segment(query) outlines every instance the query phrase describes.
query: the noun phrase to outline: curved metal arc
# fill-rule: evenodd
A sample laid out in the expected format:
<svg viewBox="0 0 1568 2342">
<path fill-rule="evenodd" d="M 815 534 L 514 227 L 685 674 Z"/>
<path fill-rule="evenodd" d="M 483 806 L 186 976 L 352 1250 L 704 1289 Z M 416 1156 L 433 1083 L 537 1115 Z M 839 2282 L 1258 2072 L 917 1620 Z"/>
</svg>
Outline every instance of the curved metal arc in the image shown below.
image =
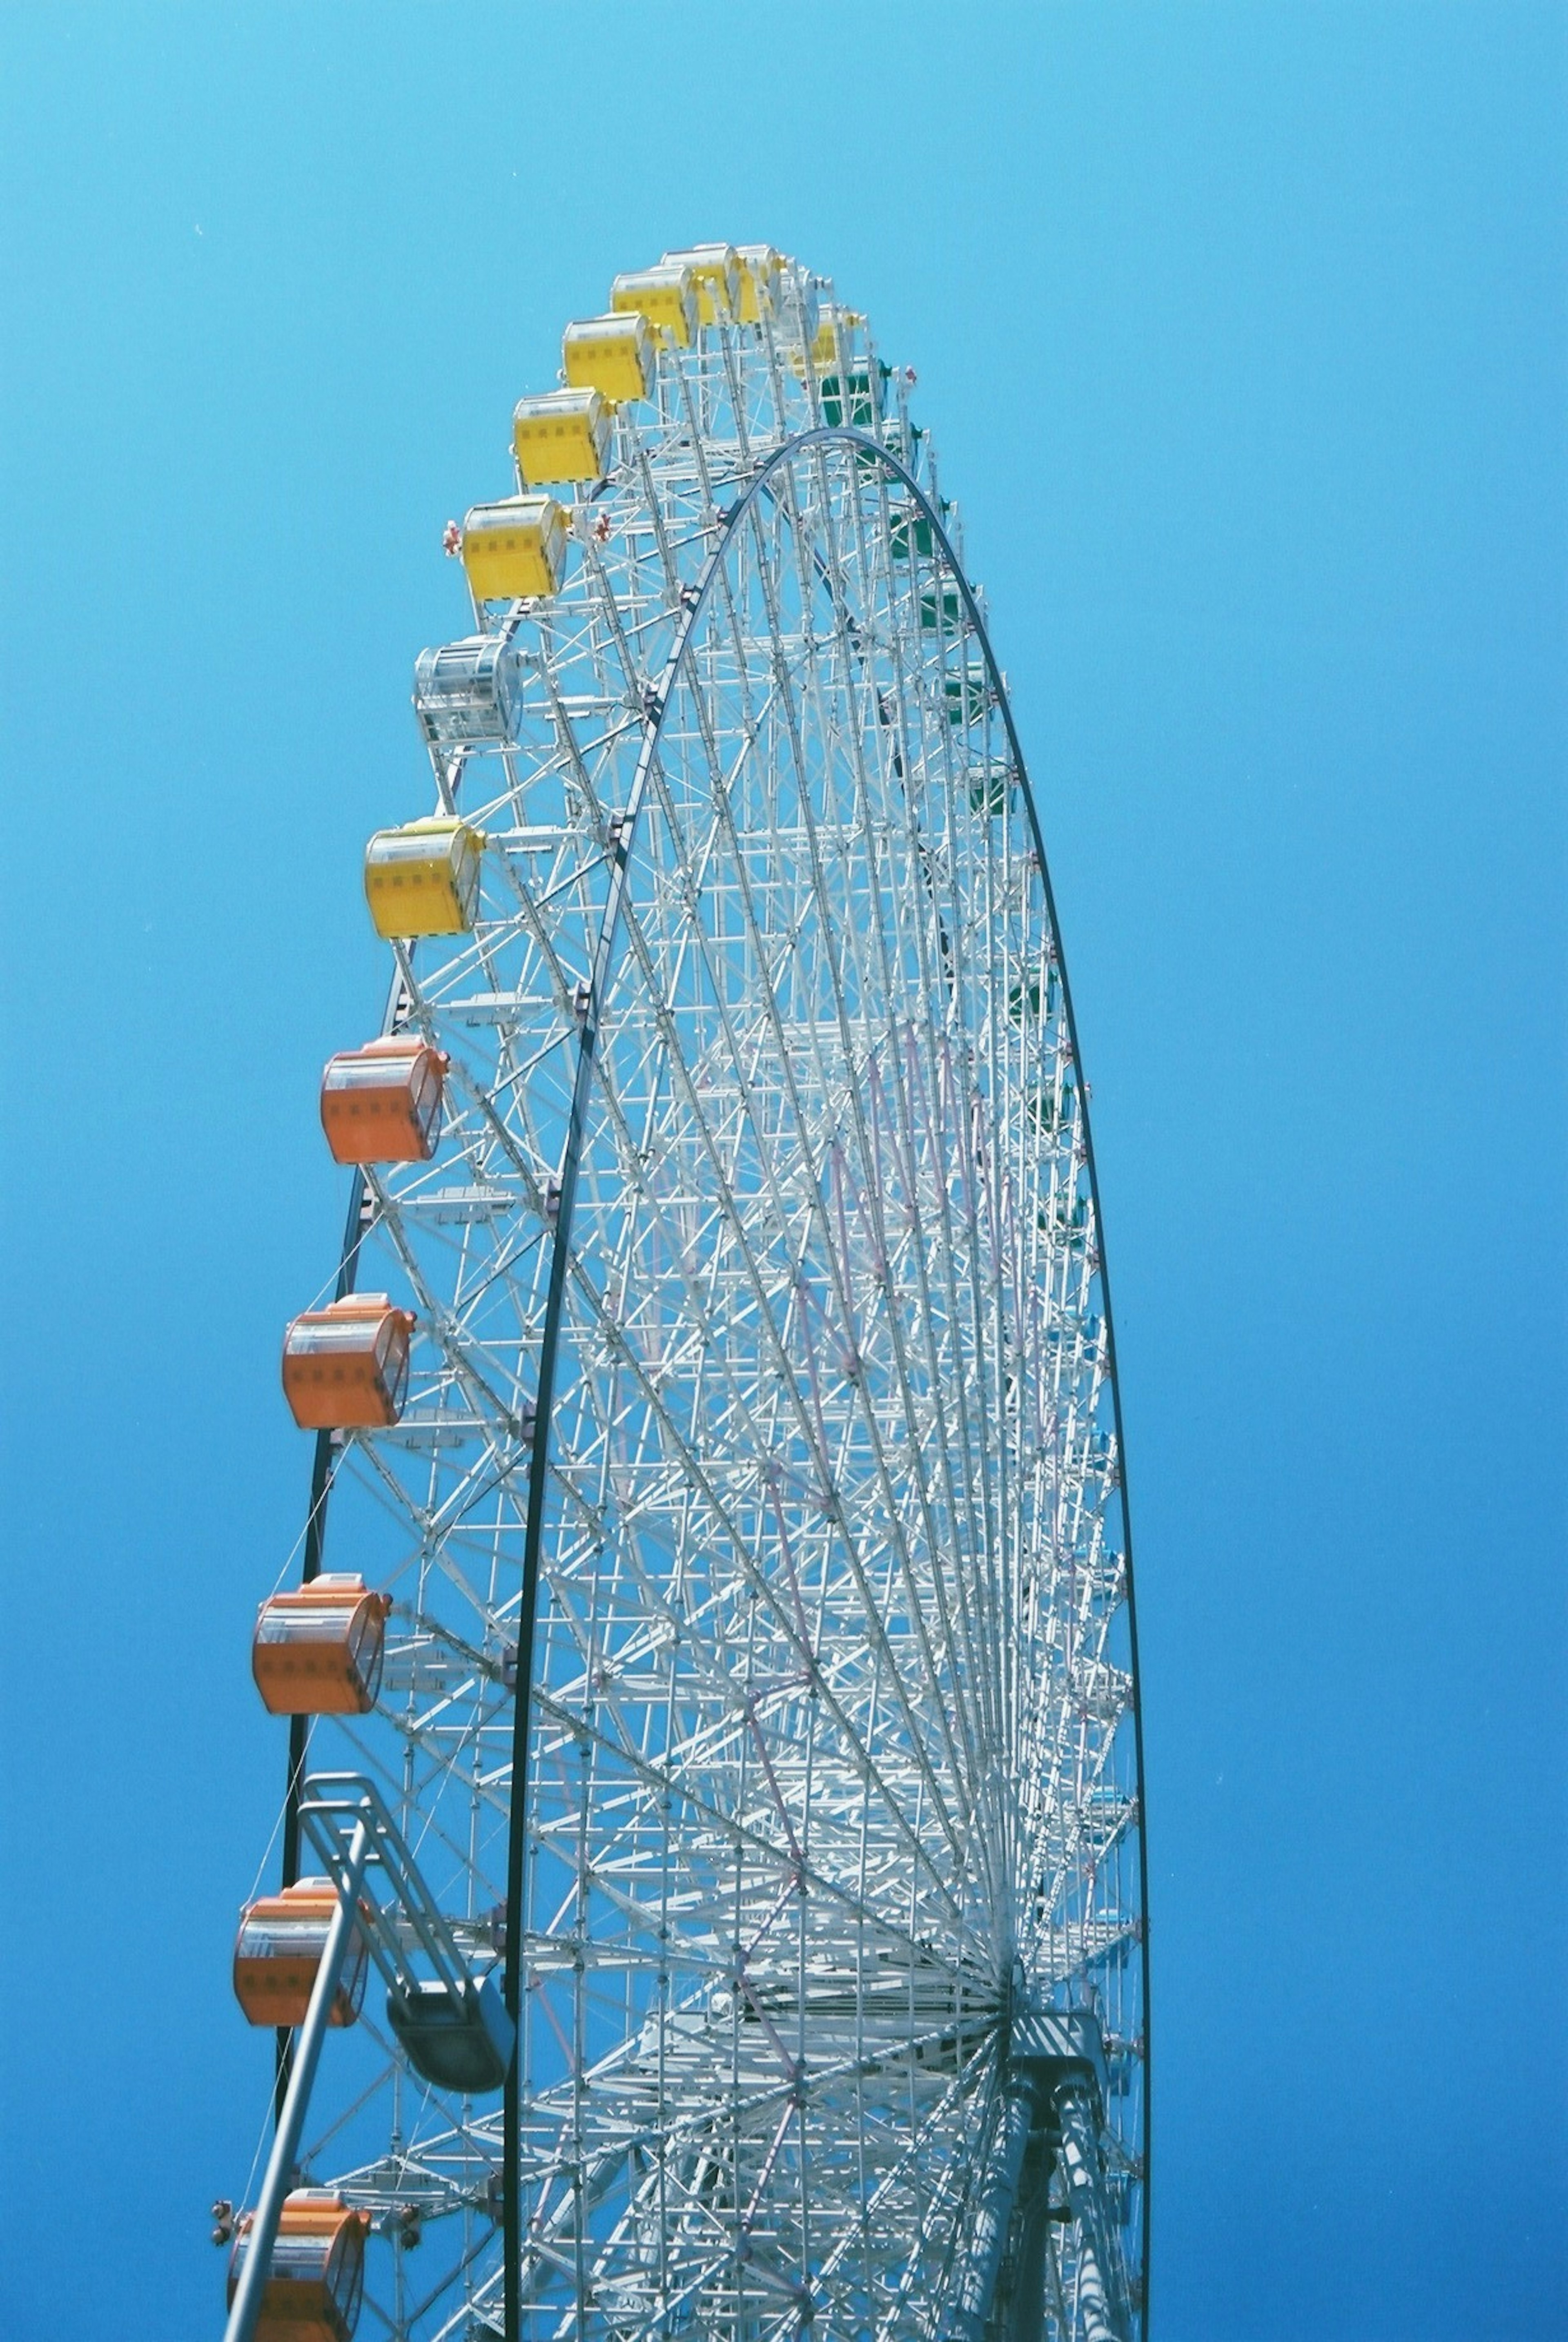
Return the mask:
<svg viewBox="0 0 1568 2342">
<path fill-rule="evenodd" d="M 1124 1541 L 1135 1766 L 1139 1810 L 1140 1953 L 1142 2024 L 1144 2032 L 1142 2240 L 1143 2297 L 1138 2313 L 1146 2333 L 1151 2208 L 1150 2176 L 1152 2040 L 1150 1983 L 1148 1869 L 1143 1716 L 1131 1512 L 1126 1482 L 1126 1454 L 1111 1286 L 1088 1103 L 1081 1078 L 1078 1086 L 1086 1170 L 1100 1246 L 1099 1269 L 1106 1336 L 1107 1366 L 1117 1444 L 1119 1494 Z M 876 453 L 918 502 L 940 542 L 976 635 L 993 684 L 1026 808 L 1052 933 L 1060 946 L 1061 933 L 1039 812 L 1006 691 L 979 605 L 937 510 L 902 463 L 864 433 L 844 431 L 819 435 L 847 438 Z M 1059 950 L 1057 967 L 1074 1065 L 1083 1067 L 1064 950 Z"/>
<path fill-rule="evenodd" d="M 302 1714 L 290 1716 L 288 1771 L 280 1855 L 280 1883 L 285 1888 L 295 1884 L 299 1876 L 300 1801 L 308 1756 L 309 1717 Z M 320 1573 L 333 1479 L 334 1434 L 325 1429 L 316 1432 L 313 1451 L 311 1492 L 301 1566 L 301 1585 L 309 1585 Z M 340 1301 L 355 1290 L 360 1250 L 365 1232 L 364 1209 L 368 1183 L 364 1166 L 354 1167 L 334 1298 Z M 283 2122 L 294 2055 L 294 2029 L 281 2026 L 276 2032 L 274 2101 L 275 2127 Z M 395 971 L 380 1028 L 384 1036 L 394 1031 L 404 990 L 402 970 Z"/>
<path fill-rule="evenodd" d="M 518 1664 L 514 1716 L 504 1998 L 517 2032 L 504 2091 L 503 2131 L 503 2228 L 505 2336 L 514 2342 L 521 2329 L 521 2230 L 518 2170 L 520 2120 L 518 2076 L 522 2036 L 520 1997 L 528 1746 L 538 1583 L 554 1376 L 571 1253 L 570 1236 L 583 1136 L 592 1088 L 601 1006 L 626 887 L 630 848 L 670 693 L 739 508 L 733 508 L 679 623 L 658 692 L 656 709 L 646 717 L 630 797 L 613 845 L 614 866 L 590 978 L 562 1167 L 539 1369 L 517 1632 Z"/>
<path fill-rule="evenodd" d="M 906 467 L 869 435 L 847 426 L 821 426 L 793 435 L 773 453 L 723 516 L 719 538 L 688 595 L 644 729 L 630 796 L 613 848 L 615 865 L 595 950 L 563 1159 L 539 1367 L 518 1621 L 518 1666 L 514 1719 L 504 1997 L 518 2033 L 505 2087 L 503 2137 L 503 2230 L 506 2342 L 521 2342 L 521 2224 L 518 2184 L 521 1926 L 526 1841 L 527 1771 L 534 1650 L 554 1383 L 570 1259 L 572 1221 L 581 1151 L 594 1079 L 600 1015 L 624 903 L 631 850 L 671 696 L 731 539 L 775 473 L 809 447 L 839 445 L 870 455 L 904 485 L 939 541 L 982 651 L 1023 793 L 1053 937 L 1061 938 L 1039 816 L 1017 731 L 982 612 L 936 507 Z M 1147 1857 L 1144 1814 L 1144 1760 L 1135 1609 L 1121 1406 L 1109 1286 L 1102 1236 L 1099 1265 L 1118 1454 L 1118 1492 L 1123 1525 L 1139 1807 L 1140 1935 L 1144 2061 L 1143 2111 L 1143 2264 L 1146 2279 L 1149 2227 Z M 1104 1231 L 1087 1106 L 1078 1084 L 1085 1161 L 1097 1230 Z M 1082 1063 L 1064 956 L 1057 966 L 1074 1064 Z"/>
</svg>

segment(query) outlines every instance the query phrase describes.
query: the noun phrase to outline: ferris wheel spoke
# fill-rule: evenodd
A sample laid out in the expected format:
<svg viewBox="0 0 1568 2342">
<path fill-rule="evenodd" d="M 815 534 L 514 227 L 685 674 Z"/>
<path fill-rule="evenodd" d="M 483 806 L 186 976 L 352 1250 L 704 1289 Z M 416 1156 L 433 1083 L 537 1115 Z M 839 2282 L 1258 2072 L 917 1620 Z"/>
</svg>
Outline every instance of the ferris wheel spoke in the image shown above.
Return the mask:
<svg viewBox="0 0 1568 2342">
<path fill-rule="evenodd" d="M 375 1445 L 357 1439 L 346 1452 L 360 1468 L 354 1478 L 377 1498 L 381 1506 L 421 1544 L 461 1536 L 488 1497 L 503 1498 L 529 1467 L 529 1451 L 520 1442 L 499 1440 L 488 1416 L 462 1417 L 446 1409 L 439 1418 L 404 1423 L 395 1444 L 385 1438 Z M 422 1499 L 407 1477 L 400 1476 L 389 1459 L 394 1452 L 408 1457 L 410 1474 L 415 1462 L 424 1462 L 428 1495 Z M 438 1547 L 437 1559 L 448 1576 L 446 1546 Z M 461 1460 L 465 1446 L 475 1450 L 471 1463 Z"/>
<path fill-rule="evenodd" d="M 791 1885 L 798 1876 L 811 1891 L 843 1911 L 846 1921 L 892 1955 L 918 1960 L 931 1957 L 930 1947 L 900 1924 L 892 1902 L 874 1904 L 854 1893 L 845 1881 L 807 1859 L 799 1864 L 769 1836 L 697 1791 L 684 1743 L 675 1740 L 662 1762 L 641 1752 L 629 1734 L 608 1735 L 591 1715 L 542 1688 L 536 1695 L 541 1715 L 576 1741 L 586 1738 L 613 1760 L 633 1769 L 649 1800 L 657 1805 L 667 1799 L 689 1811 L 694 1823 L 719 1834 L 730 1847 Z M 894 1790 L 868 1762 L 863 1780 L 891 1810 Z M 893 1874 L 907 1887 L 907 1872 Z"/>
<path fill-rule="evenodd" d="M 882 1450 L 879 1431 L 874 1417 L 871 1416 L 868 1421 L 884 1496 L 891 1497 L 885 1454 Z M 805 1142 L 804 1117 L 798 1094 L 789 1075 L 787 1049 L 781 1049 L 785 1066 L 785 1082 L 794 1111 L 796 1126 L 802 1140 Z M 819 1232 L 827 1238 L 827 1248 L 831 1256 L 831 1236 L 821 1210 L 820 1198 L 814 1192 L 813 1204 L 819 1224 Z M 732 1061 L 744 1076 L 744 1063 L 741 1053 L 732 1039 L 730 1048 Z M 750 934 L 756 937 L 754 916 L 748 901 L 745 906 Z M 666 801 L 666 817 L 674 827 L 674 809 Z M 840 1279 L 838 1296 L 842 1308 L 845 1302 Z M 761 957 L 760 937 L 753 944 Z M 962 1767 L 955 1766 L 956 1777 L 963 1778 Z M 889 1511 L 895 1510 L 890 1503 Z"/>
<path fill-rule="evenodd" d="M 924 1551 L 935 1557 L 943 1548 L 924 1465 L 928 1435 L 934 1433 L 938 1466 L 948 1521 L 956 1525 L 959 1514 L 942 1411 L 935 1398 L 942 1386 L 927 1296 L 921 1312 L 928 1336 L 924 1364 L 927 1378 L 924 1398 L 917 1395 L 913 1360 L 905 1342 L 903 1313 L 892 1306 L 892 1262 L 900 1248 L 890 1245 L 884 1199 L 883 1159 L 873 1127 L 879 1098 L 878 1063 L 874 1056 L 867 1066 L 868 1115 L 856 1118 L 863 1175 L 854 1188 L 856 1209 L 870 1222 L 865 1234 L 872 1265 L 869 1306 L 885 1329 L 891 1347 L 904 1432 L 914 1465 L 913 1486 L 918 1495 Z M 931 1575 L 942 1642 L 951 1651 L 961 1646 L 964 1657 L 956 1703 L 965 1735 L 970 1779 L 984 1780 L 998 1742 L 996 1719 L 988 1700 L 989 1672 L 979 1660 L 973 1612 L 962 1574 L 957 1586 L 959 1629 L 954 1633 L 944 1571 L 936 1566 Z M 835 1172 L 843 1175 L 844 1159 L 841 1146 L 834 1155 Z M 846 1258 L 851 1247 L 841 1222 L 840 1246 Z M 962 1387 L 961 1376 L 954 1375 L 948 1385 Z"/>
<path fill-rule="evenodd" d="M 855 1728 L 850 1712 L 830 1685 L 817 1676 L 817 1695 L 835 1726 L 836 1738 L 850 1761 L 864 1792 L 872 1796 L 893 1822 L 923 1876 L 928 1878 L 930 1889 L 944 1903 L 952 1924 L 965 1928 L 964 1915 L 942 1873 L 932 1865 L 929 1851 L 918 1834 L 900 1820 L 904 1802 L 896 1794 L 892 1783 Z M 674 1772 L 663 1777 L 655 1767 L 648 1776 L 650 1786 L 670 1788 L 686 1775 Z M 742 1834 L 758 1859 L 768 1840 L 749 1833 Z M 794 1858 L 787 1848 L 775 1848 L 767 1858 L 793 1866 Z M 814 1666 L 808 1648 L 804 1656 L 807 1666 Z M 824 1878 L 821 1883 L 832 1889 L 832 1880 Z M 626 1754 L 624 1743 L 616 1745 Z"/>
<path fill-rule="evenodd" d="M 935 1466 L 940 1476 L 945 1514 L 955 1537 L 962 1523 L 970 1553 L 981 1543 L 966 1476 L 955 1466 L 946 1410 L 936 1401 L 938 1393 L 967 1387 L 960 1356 L 950 1348 L 944 1374 L 937 1314 L 927 1268 L 922 1194 L 934 1186 L 945 1206 L 945 1180 L 922 1181 L 914 1157 L 914 1103 L 907 1083 L 900 1077 L 894 1091 L 898 1109 L 892 1136 L 895 1161 L 903 1174 L 908 1226 L 899 1256 L 913 1267 L 916 1320 L 923 1336 L 923 1363 L 931 1400 Z M 981 1653 L 981 1636 L 966 1572 L 954 1570 L 958 1611 L 967 1673 L 980 1689 L 977 1725 L 988 1752 L 999 1746 L 996 1718 L 990 1696 L 991 1670 Z M 939 1252 L 946 1266 L 950 1295 L 954 1275 L 943 1207 L 934 1216 L 940 1230 Z M 874 1059 L 869 1070 L 868 1088 L 873 1119 L 884 1094 Z M 902 1056 L 895 1038 L 888 1056 L 902 1076 Z M 884 1247 L 888 1241 L 885 1216 L 878 1235 Z M 945 1323 L 950 1330 L 958 1313 L 950 1307 Z"/>
<path fill-rule="evenodd" d="M 942 2137 L 937 2152 L 928 2160 L 923 2157 L 910 2216 L 904 2224 L 900 2240 L 884 2257 L 867 2306 L 879 2342 L 891 2342 L 898 2322 L 914 2316 L 914 2331 L 929 2336 L 938 2334 L 949 2295 L 949 2270 L 959 2248 L 962 2224 L 982 2155 L 985 2131 L 984 2090 L 972 2090 L 962 2103 L 966 2119 Z"/>
<path fill-rule="evenodd" d="M 758 1313 L 759 1325 L 772 1328 L 773 1322 L 763 1281 L 750 1250 L 745 1230 L 738 1214 L 732 1210 L 729 1215 L 734 1240 Z M 729 1193 L 722 1162 L 694 1087 L 684 1077 L 685 1106 L 704 1144 L 704 1148 L 715 1174 L 719 1196 L 727 1202 Z M 852 1552 L 849 1564 L 861 1580 L 863 1595 L 870 1601 L 870 1590 Z M 797 1409 L 800 1429 L 804 1432 L 808 1445 L 812 1444 L 811 1426 L 804 1409 Z M 959 1852 L 956 1834 L 950 1822 L 946 1829 L 955 1855 Z M 944 1809 L 944 1802 L 933 1777 L 930 1786 L 941 1809 Z M 831 1464 L 828 1458 L 821 1457 L 826 1481 L 831 1486 Z M 788 1362 L 781 1343 L 777 1347 L 781 1364 L 787 1371 Z M 629 918 L 627 924 L 634 941 L 641 939 L 635 925 Z M 650 965 L 646 971 L 649 983 L 657 982 L 654 971 Z M 897 1676 L 890 1650 L 884 1653 Z M 912 1717 L 908 1718 L 912 1731 L 915 1730 Z"/>
<path fill-rule="evenodd" d="M 859 1111 L 858 1093 L 853 1097 L 852 1118 L 855 1126 L 862 1162 L 867 1166 L 868 1182 L 871 1176 L 870 1151 L 866 1144 L 864 1119 Z M 852 950 L 860 931 L 859 923 L 853 919 L 845 923 Z M 809 836 L 812 820 L 808 793 L 803 790 L 806 824 Z M 858 777 L 864 791 L 865 774 L 864 760 L 858 760 Z M 869 987 L 863 969 L 859 977 L 858 989 L 864 994 Z M 825 732 L 827 728 L 823 721 L 819 704 L 818 716 L 819 729 Z M 797 750 L 794 756 L 798 772 L 800 761 Z M 879 924 L 874 919 L 870 924 L 879 931 Z M 838 990 L 841 1000 L 844 995 L 841 982 Z"/>
<path fill-rule="evenodd" d="M 855 1190 L 856 1207 L 874 1223 L 868 1231 L 873 1262 L 880 1268 L 888 1256 L 887 1233 L 882 1209 L 882 1163 L 870 1129 L 864 1102 L 856 1088 L 848 1118 L 855 1141 L 861 1173 Z M 926 1550 L 939 1550 L 927 1492 L 918 1468 L 918 1430 L 909 1364 L 897 1316 L 889 1312 L 888 1320 L 906 1435 L 914 1441 Z M 874 909 L 878 892 L 874 866 L 872 883 L 874 908 L 866 926 L 881 947 L 874 979 L 896 1010 L 897 996 L 892 981 L 884 928 Z M 977 1722 L 995 1746 L 995 1718 L 984 1714 L 984 1696 L 989 1676 L 974 1666 L 971 1622 L 965 1619 L 965 1637 L 970 1649 L 968 1676 L 980 1689 L 983 1711 Z M 954 1638 L 942 1572 L 935 1572 L 933 1584 L 944 1640 L 951 1649 Z M 971 1728 L 968 1758 L 972 1778 L 983 1777 L 986 1767 L 975 1749 Z M 856 754 L 857 788 L 864 802 L 866 786 L 864 758 Z M 841 1173 L 844 1160 L 842 1145 L 834 1146 L 834 1170 Z M 874 857 L 874 829 L 868 817 L 866 825 L 869 848 Z M 841 1219 L 840 1249 L 847 1256 L 850 1245 Z M 867 1066 L 868 1083 L 875 1079 L 876 1060 L 874 1055 Z M 864 992 L 872 979 L 863 970 L 859 986 Z M 859 923 L 851 921 L 851 936 L 860 934 Z M 951 1486 L 951 1471 L 943 1476 Z M 964 1722 L 970 1724 L 966 1705 Z"/>
</svg>

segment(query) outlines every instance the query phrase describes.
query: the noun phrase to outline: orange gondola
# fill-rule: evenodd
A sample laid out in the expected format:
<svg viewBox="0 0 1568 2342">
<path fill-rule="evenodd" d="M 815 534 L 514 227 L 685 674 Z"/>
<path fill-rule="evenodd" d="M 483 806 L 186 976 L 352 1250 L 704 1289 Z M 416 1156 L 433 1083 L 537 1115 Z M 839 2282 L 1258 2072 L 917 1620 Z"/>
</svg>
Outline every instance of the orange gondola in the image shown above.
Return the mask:
<svg viewBox="0 0 1568 2342">
<path fill-rule="evenodd" d="M 304 2022 L 338 1902 L 337 1891 L 327 1878 L 306 1878 L 244 1907 L 234 1950 L 233 1977 L 235 1993 L 248 2021 L 259 2027 L 297 2026 Z M 332 2026 L 345 2027 L 356 2021 L 363 1999 L 368 1959 L 365 1936 L 355 1927 L 327 2019 Z"/>
<path fill-rule="evenodd" d="M 350 2342 L 363 2301 L 365 2241 L 371 2216 L 326 2191 L 298 2188 L 285 2199 L 255 2331 L 257 2342 Z M 250 2247 L 251 2214 L 239 2217 L 228 2272 L 228 2300 L 232 2305 Z"/>
<path fill-rule="evenodd" d="M 334 1055 L 324 1070 L 320 1094 L 321 1120 L 333 1157 L 337 1163 L 355 1165 L 429 1160 L 434 1156 L 440 1134 L 448 1057 L 416 1036 L 401 1035 L 377 1039 L 360 1048 Z"/>
<path fill-rule="evenodd" d="M 407 1390 L 410 1337 L 415 1320 L 410 1312 L 394 1306 L 385 1294 L 345 1295 L 320 1310 L 306 1312 L 292 1322 L 285 1336 L 282 1371 L 285 1393 L 299 1427 L 313 1429 L 386 1427 L 399 1420 Z"/>
<path fill-rule="evenodd" d="M 324 1573 L 305 1585 L 273 1595 L 259 1608 L 252 1646 L 252 1670 L 265 1706 L 274 1715 L 365 1714 L 375 1706 L 383 1665 L 385 1620 L 393 1606 L 390 1596 L 369 1591 L 358 1575 Z"/>
</svg>

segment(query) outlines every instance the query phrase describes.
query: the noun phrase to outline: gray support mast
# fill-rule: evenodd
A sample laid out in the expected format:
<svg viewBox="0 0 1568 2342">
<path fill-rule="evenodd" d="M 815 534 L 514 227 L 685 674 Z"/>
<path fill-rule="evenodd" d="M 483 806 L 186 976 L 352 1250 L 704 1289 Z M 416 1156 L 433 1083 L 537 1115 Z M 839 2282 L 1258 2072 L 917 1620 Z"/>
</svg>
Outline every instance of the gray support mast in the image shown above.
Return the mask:
<svg viewBox="0 0 1568 2342">
<path fill-rule="evenodd" d="M 1072 2330 L 1084 2342 L 1129 2342 L 1133 2330 L 1100 2143 L 1108 2067 L 1101 2027 L 1093 2011 L 1033 2011 L 1014 2018 L 986 2172 L 979 2188 L 951 2342 L 1037 2342 L 1042 2334 L 1049 2277 L 1050 2176 L 1060 2174 L 1075 2236 L 1076 2323 Z M 1031 2159 L 1036 2167 L 1034 2187 L 1025 2185 Z"/>
</svg>

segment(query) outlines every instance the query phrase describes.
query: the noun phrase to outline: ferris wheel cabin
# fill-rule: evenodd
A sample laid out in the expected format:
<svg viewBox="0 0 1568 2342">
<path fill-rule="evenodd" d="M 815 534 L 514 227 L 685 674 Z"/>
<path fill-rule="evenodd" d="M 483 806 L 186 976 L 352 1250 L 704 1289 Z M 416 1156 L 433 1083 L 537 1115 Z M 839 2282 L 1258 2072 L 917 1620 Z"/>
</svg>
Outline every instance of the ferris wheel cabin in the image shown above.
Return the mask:
<svg viewBox="0 0 1568 2342">
<path fill-rule="evenodd" d="M 368 1590 L 358 1575 L 322 1573 L 302 1586 L 274 1594 L 260 1606 L 252 1645 L 252 1670 L 265 1706 L 273 1715 L 366 1714 L 374 1707 L 379 1687 L 385 1648 L 385 1625 L 392 1606 L 391 1596 Z"/>
<path fill-rule="evenodd" d="M 642 315 L 676 347 L 688 348 L 695 339 L 699 320 L 697 295 L 690 269 L 684 266 L 661 265 L 651 269 L 624 273 L 612 282 L 611 310 Z"/>
<path fill-rule="evenodd" d="M 424 1162 L 434 1156 L 441 1131 L 445 1078 L 451 1059 L 415 1036 L 398 1035 L 379 1038 L 359 1048 L 334 1055 L 324 1070 L 320 1093 L 321 1120 L 334 1161 L 343 1165 Z"/>
<path fill-rule="evenodd" d="M 254 2026 L 293 2027 L 304 2023 L 338 1903 L 337 1889 L 325 1877 L 308 1877 L 248 1904 L 243 1911 L 234 1952 L 233 1977 L 235 1996 L 248 2021 Z M 356 1929 L 340 1972 L 327 2022 L 337 2028 L 355 2024 L 360 2013 L 369 1957 L 364 1936 Z"/>
<path fill-rule="evenodd" d="M 655 356 L 653 332 L 646 316 L 636 311 L 613 313 L 574 322 L 566 326 L 563 341 L 563 370 L 569 387 L 594 389 L 614 406 L 647 398 L 653 386 Z"/>
<path fill-rule="evenodd" d="M 598 481 L 605 475 L 613 422 L 610 408 L 601 390 L 590 387 L 573 387 L 518 400 L 514 415 L 514 448 L 520 473 L 529 485 Z"/>
<path fill-rule="evenodd" d="M 555 498 L 543 495 L 525 495 L 473 507 L 464 517 L 461 536 L 462 557 L 471 587 L 477 601 L 551 597 L 558 592 L 564 572 L 568 525 L 565 509 Z"/>
<path fill-rule="evenodd" d="M 283 1366 L 284 1391 L 299 1427 L 306 1429 L 386 1428 L 399 1420 L 406 1395 L 414 1315 L 394 1306 L 386 1295 L 346 1295 L 317 1311 L 306 1311 L 292 1322 L 285 1336 Z"/>
<path fill-rule="evenodd" d="M 364 868 L 365 889 L 375 931 L 386 939 L 464 933 L 472 927 L 477 904 L 484 835 L 456 817 L 436 816 L 375 833 L 366 846 Z"/>
<path fill-rule="evenodd" d="M 365 2242 L 370 2221 L 368 2212 L 346 2207 L 338 2197 L 325 2190 L 297 2189 L 284 2203 L 255 2331 L 259 2342 L 350 2342 L 363 2299 Z M 232 2306 L 250 2249 L 249 2216 L 242 2214 L 230 2258 L 227 2296 Z"/>
</svg>

